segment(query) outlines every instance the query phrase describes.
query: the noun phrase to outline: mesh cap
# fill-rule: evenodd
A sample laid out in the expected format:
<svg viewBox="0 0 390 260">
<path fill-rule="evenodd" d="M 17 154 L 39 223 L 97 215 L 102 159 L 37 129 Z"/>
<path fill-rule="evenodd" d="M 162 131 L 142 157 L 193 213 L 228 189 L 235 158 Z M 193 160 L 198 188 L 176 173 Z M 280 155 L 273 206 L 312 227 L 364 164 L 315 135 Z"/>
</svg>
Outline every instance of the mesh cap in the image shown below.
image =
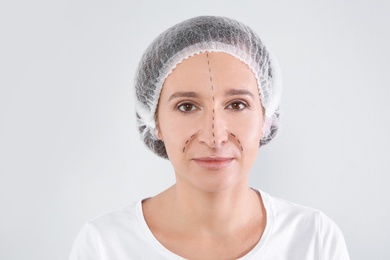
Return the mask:
<svg viewBox="0 0 390 260">
<path fill-rule="evenodd" d="M 139 64 L 135 79 L 137 124 L 142 138 L 146 145 L 159 156 L 167 158 L 165 147 L 164 143 L 156 137 L 156 112 L 160 94 L 164 81 L 179 63 L 194 55 L 206 52 L 223 52 L 231 55 L 248 65 L 253 72 L 257 80 L 260 96 L 260 100 L 265 112 L 265 134 L 258 146 L 266 145 L 276 134 L 279 122 L 279 105 L 282 87 L 279 69 L 276 61 L 252 29 L 245 25 L 230 18 L 210 16 L 201 16 L 186 20 L 168 29 L 158 36 L 145 51 Z"/>
</svg>

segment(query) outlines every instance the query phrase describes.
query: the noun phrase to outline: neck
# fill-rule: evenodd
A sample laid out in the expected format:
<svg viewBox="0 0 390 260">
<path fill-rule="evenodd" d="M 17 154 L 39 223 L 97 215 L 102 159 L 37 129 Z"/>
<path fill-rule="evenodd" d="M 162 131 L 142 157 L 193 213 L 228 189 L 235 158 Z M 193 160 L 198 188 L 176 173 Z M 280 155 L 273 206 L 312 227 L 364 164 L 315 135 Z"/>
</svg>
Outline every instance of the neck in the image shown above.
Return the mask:
<svg viewBox="0 0 390 260">
<path fill-rule="evenodd" d="M 178 183 L 170 188 L 172 199 L 172 217 L 176 219 L 177 224 L 188 229 L 188 227 L 193 228 L 194 232 L 198 232 L 208 233 L 216 235 L 221 234 L 231 233 L 257 218 L 262 217 L 263 209 L 261 201 L 257 193 L 245 185 L 237 186 L 225 189 L 221 191 L 213 192 L 204 191 L 186 186 Z"/>
</svg>

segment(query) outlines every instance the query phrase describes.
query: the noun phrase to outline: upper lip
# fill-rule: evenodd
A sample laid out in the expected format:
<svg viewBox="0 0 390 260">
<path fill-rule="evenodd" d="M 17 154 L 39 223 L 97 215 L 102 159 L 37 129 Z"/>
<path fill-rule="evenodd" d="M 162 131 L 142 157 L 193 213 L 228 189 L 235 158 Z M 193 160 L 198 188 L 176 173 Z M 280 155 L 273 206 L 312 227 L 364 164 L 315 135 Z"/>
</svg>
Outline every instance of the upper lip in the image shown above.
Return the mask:
<svg viewBox="0 0 390 260">
<path fill-rule="evenodd" d="M 229 157 L 215 156 L 208 156 L 206 157 L 199 157 L 193 158 L 193 160 L 204 161 L 210 161 L 208 162 L 217 161 L 224 161 L 233 159 L 233 157 Z"/>
</svg>

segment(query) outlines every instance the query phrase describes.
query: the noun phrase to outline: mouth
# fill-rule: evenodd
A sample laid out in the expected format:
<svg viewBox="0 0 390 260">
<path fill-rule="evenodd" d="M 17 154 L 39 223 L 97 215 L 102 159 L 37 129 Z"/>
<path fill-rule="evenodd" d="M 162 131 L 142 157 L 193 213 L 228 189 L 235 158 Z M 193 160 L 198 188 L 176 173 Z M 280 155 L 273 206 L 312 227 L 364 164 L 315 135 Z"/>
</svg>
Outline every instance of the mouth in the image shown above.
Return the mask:
<svg viewBox="0 0 390 260">
<path fill-rule="evenodd" d="M 194 158 L 193 161 L 200 166 L 208 170 L 217 170 L 225 168 L 229 166 L 234 160 L 234 158 L 228 157 L 200 157 L 198 158 Z"/>
</svg>

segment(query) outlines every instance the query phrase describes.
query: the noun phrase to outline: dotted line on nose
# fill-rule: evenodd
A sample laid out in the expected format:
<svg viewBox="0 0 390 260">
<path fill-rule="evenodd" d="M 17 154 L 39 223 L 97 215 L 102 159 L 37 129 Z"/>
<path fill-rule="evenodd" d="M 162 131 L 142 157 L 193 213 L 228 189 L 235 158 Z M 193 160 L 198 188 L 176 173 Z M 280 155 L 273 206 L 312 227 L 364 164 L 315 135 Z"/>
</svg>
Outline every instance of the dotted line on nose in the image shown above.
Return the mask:
<svg viewBox="0 0 390 260">
<path fill-rule="evenodd" d="M 209 72 L 210 83 L 212 94 L 212 98 L 214 104 L 215 99 L 214 94 L 214 90 L 212 74 L 211 69 L 209 55 L 207 51 L 206 54 L 207 60 Z M 215 121 L 215 109 L 213 109 L 212 114 L 212 133 L 213 141 L 214 145 L 216 143 L 215 138 L 215 133 L 214 129 Z"/>
</svg>

